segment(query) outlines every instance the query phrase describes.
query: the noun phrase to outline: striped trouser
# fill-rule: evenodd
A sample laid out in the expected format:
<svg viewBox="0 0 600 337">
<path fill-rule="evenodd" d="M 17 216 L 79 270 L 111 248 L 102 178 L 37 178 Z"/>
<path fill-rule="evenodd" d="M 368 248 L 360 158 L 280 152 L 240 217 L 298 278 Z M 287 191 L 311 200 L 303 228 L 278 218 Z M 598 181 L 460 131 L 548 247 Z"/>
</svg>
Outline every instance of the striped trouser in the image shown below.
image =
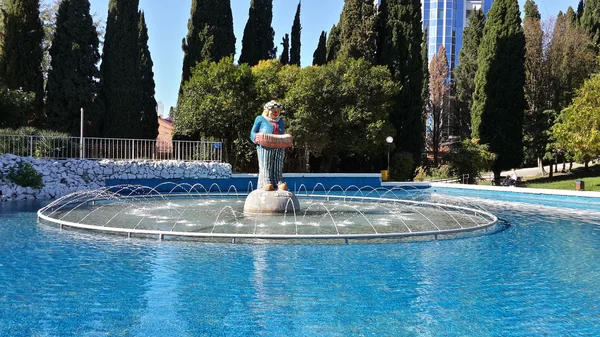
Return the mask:
<svg viewBox="0 0 600 337">
<path fill-rule="evenodd" d="M 258 189 L 263 188 L 267 184 L 277 185 L 283 182 L 282 172 L 283 170 L 284 152 L 284 148 L 272 148 L 257 146 L 259 166 Z"/>
</svg>

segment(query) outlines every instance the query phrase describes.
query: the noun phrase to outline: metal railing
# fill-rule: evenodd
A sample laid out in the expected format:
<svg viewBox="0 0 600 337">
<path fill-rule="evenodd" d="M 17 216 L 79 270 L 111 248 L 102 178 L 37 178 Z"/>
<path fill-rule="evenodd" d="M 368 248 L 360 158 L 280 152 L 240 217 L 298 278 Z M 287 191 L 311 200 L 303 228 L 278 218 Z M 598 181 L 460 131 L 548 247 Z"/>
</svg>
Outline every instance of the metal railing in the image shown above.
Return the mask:
<svg viewBox="0 0 600 337">
<path fill-rule="evenodd" d="M 38 158 L 66 159 L 71 158 L 102 159 L 143 160 L 170 160 L 193 161 L 211 161 L 222 162 L 222 142 L 208 141 L 193 141 L 133 139 L 77 137 L 26 136 L 22 135 L 0 135 L 0 155 L 8 153 L 20 156 L 30 156 Z"/>
</svg>

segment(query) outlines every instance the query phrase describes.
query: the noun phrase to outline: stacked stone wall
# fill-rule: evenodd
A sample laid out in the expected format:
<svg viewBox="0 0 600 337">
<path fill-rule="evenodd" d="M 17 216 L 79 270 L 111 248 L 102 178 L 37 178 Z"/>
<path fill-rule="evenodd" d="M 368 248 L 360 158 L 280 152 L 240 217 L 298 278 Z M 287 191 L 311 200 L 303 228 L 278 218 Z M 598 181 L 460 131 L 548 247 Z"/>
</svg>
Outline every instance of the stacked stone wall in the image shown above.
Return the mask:
<svg viewBox="0 0 600 337">
<path fill-rule="evenodd" d="M 0 155 L 0 201 L 28 199 L 39 199 L 56 198 L 76 191 L 96 189 L 104 187 L 107 179 L 162 179 L 166 180 L 187 179 L 225 179 L 231 177 L 232 172 L 230 164 L 213 162 L 154 161 L 101 160 L 69 159 L 65 160 L 37 159 L 30 157 L 21 157 L 9 154 Z M 43 187 L 39 189 L 20 186 L 10 181 L 8 175 L 12 167 L 17 167 L 20 163 L 29 163 L 42 177 Z"/>
</svg>

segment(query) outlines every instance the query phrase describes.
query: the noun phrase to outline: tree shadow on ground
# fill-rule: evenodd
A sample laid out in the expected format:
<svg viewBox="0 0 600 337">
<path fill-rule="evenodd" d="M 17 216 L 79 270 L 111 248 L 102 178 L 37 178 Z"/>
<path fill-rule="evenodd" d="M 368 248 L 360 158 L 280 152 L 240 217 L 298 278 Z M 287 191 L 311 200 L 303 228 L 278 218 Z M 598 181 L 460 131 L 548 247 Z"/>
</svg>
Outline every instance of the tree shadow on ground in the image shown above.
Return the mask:
<svg viewBox="0 0 600 337">
<path fill-rule="evenodd" d="M 596 165 L 592 166 L 589 166 L 587 170 L 583 167 L 576 168 L 566 173 L 557 172 L 553 177 L 545 177 L 533 178 L 527 179 L 528 183 L 543 183 L 564 181 L 578 179 L 593 177 L 600 177 L 600 165 Z"/>
</svg>

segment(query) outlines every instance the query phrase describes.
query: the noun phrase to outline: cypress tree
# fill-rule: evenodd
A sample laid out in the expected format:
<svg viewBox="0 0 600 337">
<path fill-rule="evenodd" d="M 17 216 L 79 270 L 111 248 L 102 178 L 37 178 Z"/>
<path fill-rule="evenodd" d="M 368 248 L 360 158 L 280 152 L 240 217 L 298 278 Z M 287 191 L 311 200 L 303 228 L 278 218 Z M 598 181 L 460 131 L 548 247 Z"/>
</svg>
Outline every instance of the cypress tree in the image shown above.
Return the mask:
<svg viewBox="0 0 600 337">
<path fill-rule="evenodd" d="M 139 12 L 139 36 L 138 41 L 140 53 L 140 66 L 141 82 L 142 96 L 141 107 L 142 107 L 140 120 L 142 132 L 141 138 L 146 139 L 155 139 L 158 135 L 158 127 L 157 102 L 155 98 L 155 85 L 153 69 L 153 63 L 148 46 L 148 30 L 146 25 L 144 11 Z"/>
<path fill-rule="evenodd" d="M 325 31 L 322 31 L 322 32 L 319 39 L 318 45 L 313 54 L 313 60 L 312 65 L 322 65 L 326 63 L 327 61 L 327 48 L 326 46 L 327 36 Z"/>
<path fill-rule="evenodd" d="M 41 66 L 43 53 L 42 48 L 42 41 L 44 33 L 40 19 L 39 0 L 9 0 L 4 3 L 3 30 L 0 39 L 0 78 L 8 89 L 16 90 L 21 89 L 26 92 L 32 92 L 35 96 L 32 110 L 25 113 L 20 118 L 20 125 L 30 124 L 42 127 L 44 120 L 42 111 L 43 105 L 43 79 Z"/>
<path fill-rule="evenodd" d="M 291 39 L 290 60 L 289 64 L 300 66 L 301 64 L 301 30 L 300 17 L 301 3 L 299 2 L 297 6 L 297 9 L 291 31 Z"/>
<path fill-rule="evenodd" d="M 583 15 L 584 9 L 584 0 L 580 0 L 578 4 L 576 15 L 577 15 L 577 24 L 580 25 L 581 25 L 581 19 Z"/>
<path fill-rule="evenodd" d="M 51 60 L 46 89 L 46 97 L 45 112 L 47 119 L 47 129 L 68 133 L 74 136 L 78 136 L 80 132 L 80 109 L 84 107 L 85 126 L 84 135 L 99 135 L 100 122 L 99 111 L 95 102 L 98 91 L 97 80 L 99 73 L 96 65 L 100 58 L 98 49 L 99 41 L 90 11 L 90 5 L 89 0 L 63 0 L 60 4 L 56 19 L 56 28 L 49 52 Z"/>
<path fill-rule="evenodd" d="M 340 48 L 340 43 L 339 28 L 334 24 L 331 29 L 326 43 L 326 62 L 330 62 L 336 58 L 339 52 Z"/>
<path fill-rule="evenodd" d="M 459 64 L 454 70 L 454 76 L 456 95 L 456 120 L 458 131 L 458 135 L 463 139 L 471 137 L 471 109 L 475 87 L 475 77 L 478 67 L 477 61 L 478 55 L 478 50 L 483 33 L 485 22 L 485 17 L 482 10 L 475 10 L 469 18 L 468 25 L 464 30 L 463 35 L 463 43 L 459 55 Z"/>
<path fill-rule="evenodd" d="M 283 48 L 282 54 L 280 56 L 280 62 L 283 66 L 284 65 L 290 64 L 289 44 L 289 35 L 286 33 L 282 40 L 282 44 Z"/>
<path fill-rule="evenodd" d="M 104 106 L 104 117 L 103 136 L 113 138 L 142 138 L 142 131 L 140 124 L 140 119 L 142 96 L 140 65 L 140 52 L 138 44 L 139 33 L 138 0 L 110 0 L 106 28 L 101 67 L 101 96 Z"/>
<path fill-rule="evenodd" d="M 218 62 L 221 59 L 235 54 L 235 38 L 233 24 L 233 18 L 231 9 L 230 0 L 192 0 L 187 36 L 182 41 L 182 49 L 184 54 L 180 92 L 182 86 L 189 78 L 191 73 L 191 69 L 199 62 L 206 60 Z"/>
<path fill-rule="evenodd" d="M 246 63 L 252 66 L 256 65 L 261 60 L 266 60 L 276 58 L 276 48 L 274 45 L 274 31 L 271 26 L 272 18 L 272 0 L 251 0 L 249 11 L 249 16 L 244 31 L 244 35 L 242 41 L 242 51 L 238 62 L 239 64 Z"/>
<path fill-rule="evenodd" d="M 423 77 L 422 98 L 423 102 L 428 102 L 430 94 L 429 83 L 430 74 L 429 69 L 428 54 L 428 50 L 427 31 L 424 31 L 423 36 L 423 41 L 421 47 L 421 56 L 423 63 Z M 423 104 L 423 116 L 427 115 L 428 104 Z"/>
<path fill-rule="evenodd" d="M 569 6 L 567 10 L 566 17 L 571 25 L 575 27 L 578 26 L 577 15 L 574 9 L 570 6 Z"/>
<path fill-rule="evenodd" d="M 475 90 L 472 111 L 472 137 L 480 139 L 481 144 L 488 144 L 491 152 L 497 154 L 497 158 L 493 167 L 495 178 L 498 182 L 502 170 L 519 167 L 523 156 L 522 128 L 525 105 L 524 91 L 525 77 L 524 69 L 525 53 L 525 40 L 522 27 L 519 8 L 517 0 L 496 0 L 489 11 L 478 55 L 478 68 L 475 80 Z"/>
<path fill-rule="evenodd" d="M 532 19 L 541 20 L 541 15 L 538 8 L 537 4 L 532 0 L 526 0 L 524 7 L 524 12 L 525 14 L 524 19 Z M 570 6 L 569 9 L 570 7 L 572 11 L 572 9 Z"/>
<path fill-rule="evenodd" d="M 583 14 L 581 18 L 581 26 L 587 30 L 591 34 L 593 43 L 599 46 L 600 42 L 600 0 L 587 0 L 584 7 Z"/>
<path fill-rule="evenodd" d="M 340 30 L 340 52 L 344 55 L 355 59 L 362 58 L 373 63 L 376 61 L 376 33 L 375 29 L 376 17 L 376 8 L 371 0 L 346 0 L 340 18 L 339 26 Z"/>
<path fill-rule="evenodd" d="M 378 64 L 387 66 L 390 70 L 394 79 L 402 85 L 402 90 L 395 100 L 390 119 L 396 130 L 396 139 L 403 140 L 396 143 L 399 150 L 412 154 L 415 165 L 421 161 L 421 154 L 424 147 L 424 134 L 425 124 L 422 116 L 424 100 L 422 96 L 423 92 L 424 70 L 422 51 L 422 45 L 423 37 L 421 19 L 421 5 L 419 0 L 382 0 L 379 9 L 379 23 L 377 28 L 378 36 Z"/>
</svg>

